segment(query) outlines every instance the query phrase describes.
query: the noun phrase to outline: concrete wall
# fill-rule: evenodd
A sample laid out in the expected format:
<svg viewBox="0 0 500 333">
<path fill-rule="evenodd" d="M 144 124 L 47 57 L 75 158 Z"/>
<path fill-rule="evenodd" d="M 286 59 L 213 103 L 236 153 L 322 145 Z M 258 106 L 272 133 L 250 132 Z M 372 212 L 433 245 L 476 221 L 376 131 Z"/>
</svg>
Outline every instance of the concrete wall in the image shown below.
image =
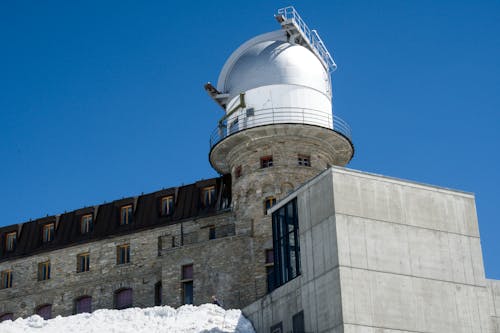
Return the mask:
<svg viewBox="0 0 500 333">
<path fill-rule="evenodd" d="M 487 280 L 487 286 L 489 293 L 490 306 L 491 326 L 491 332 L 496 333 L 500 332 L 500 280 Z"/>
<path fill-rule="evenodd" d="M 333 181 L 339 250 L 339 259 L 341 282 L 343 315 L 345 330 L 356 332 L 362 329 L 390 329 L 415 332 L 489 332 L 487 292 L 473 195 L 347 170 L 333 169 Z"/>
<path fill-rule="evenodd" d="M 500 296 L 500 284 L 485 279 L 474 198 L 471 194 L 335 167 L 326 171 L 291 194 L 271 210 L 273 211 L 295 197 L 298 197 L 302 274 L 293 285 L 297 285 L 296 297 L 290 297 L 289 287 L 285 285 L 272 293 L 261 302 L 256 302 L 243 310 L 256 325 L 257 332 L 265 332 L 275 322 L 291 323 L 291 312 L 282 315 L 273 308 L 279 304 L 286 306 L 301 304 L 305 315 L 306 331 L 321 332 L 500 332 L 491 325 L 498 325 L 498 312 L 492 312 L 493 305 Z"/>
</svg>

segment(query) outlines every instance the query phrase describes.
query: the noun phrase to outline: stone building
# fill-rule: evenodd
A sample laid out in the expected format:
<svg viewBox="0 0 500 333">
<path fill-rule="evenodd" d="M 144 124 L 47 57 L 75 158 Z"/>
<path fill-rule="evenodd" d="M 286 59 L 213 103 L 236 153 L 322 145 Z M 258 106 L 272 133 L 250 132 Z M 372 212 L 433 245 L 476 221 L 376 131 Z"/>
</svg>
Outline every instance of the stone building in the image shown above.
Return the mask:
<svg viewBox="0 0 500 333">
<path fill-rule="evenodd" d="M 175 306 L 210 302 L 215 293 L 227 308 L 241 308 L 260 332 L 500 332 L 500 283 L 485 280 L 474 200 L 471 194 L 350 170 L 343 167 L 353 158 L 354 150 L 348 125 L 332 113 L 331 73 L 337 67 L 317 32 L 309 28 L 291 6 L 278 11 L 276 18 L 282 29 L 260 35 L 244 43 L 229 57 L 221 71 L 217 85 L 207 84 L 204 88 L 224 112 L 211 137 L 210 164 L 220 173 L 220 177 L 15 225 L 0 228 L 0 319 L 23 317 L 37 313 L 47 318 L 105 308 L 143 307 L 164 304 Z"/>
</svg>

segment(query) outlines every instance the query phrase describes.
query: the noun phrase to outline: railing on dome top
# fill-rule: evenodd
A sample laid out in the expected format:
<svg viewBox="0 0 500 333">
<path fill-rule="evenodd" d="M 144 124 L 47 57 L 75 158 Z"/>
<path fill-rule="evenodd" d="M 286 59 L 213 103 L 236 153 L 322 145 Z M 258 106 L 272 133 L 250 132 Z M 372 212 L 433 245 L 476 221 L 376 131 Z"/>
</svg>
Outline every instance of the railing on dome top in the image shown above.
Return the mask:
<svg viewBox="0 0 500 333">
<path fill-rule="evenodd" d="M 351 131 L 350 127 L 344 120 L 337 116 L 330 114 L 326 115 L 319 111 L 310 109 L 295 107 L 284 107 L 280 108 L 272 108 L 255 111 L 251 109 L 244 109 L 239 111 L 236 115 L 225 120 L 215 128 L 210 137 L 210 149 L 222 140 L 231 135 L 246 129 L 267 125 L 280 124 L 301 124 L 317 126 L 332 130 L 338 133 L 351 140 Z"/>
<path fill-rule="evenodd" d="M 311 30 L 306 24 L 300 16 L 293 6 L 283 8 L 279 9 L 277 16 L 283 18 L 282 26 L 287 24 L 292 23 L 297 30 L 301 35 L 306 43 L 310 46 L 313 52 L 323 61 L 329 72 L 334 71 L 337 67 L 331 55 L 327 49 L 324 43 L 318 34 L 316 30 Z"/>
</svg>

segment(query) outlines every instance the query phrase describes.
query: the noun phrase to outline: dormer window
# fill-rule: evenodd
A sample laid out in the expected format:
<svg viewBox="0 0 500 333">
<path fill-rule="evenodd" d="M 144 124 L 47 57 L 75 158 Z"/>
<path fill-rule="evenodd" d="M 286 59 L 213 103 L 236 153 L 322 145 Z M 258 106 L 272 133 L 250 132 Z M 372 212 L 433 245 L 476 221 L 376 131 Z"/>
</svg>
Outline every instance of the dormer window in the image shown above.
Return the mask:
<svg viewBox="0 0 500 333">
<path fill-rule="evenodd" d="M 14 251 L 16 247 L 17 237 L 17 233 L 15 232 L 10 232 L 5 235 L 5 248 L 6 252 L 10 252 Z"/>
<path fill-rule="evenodd" d="M 170 215 L 173 213 L 174 203 L 174 197 L 171 195 L 167 196 L 166 196 L 161 199 L 161 215 L 164 216 Z"/>
<path fill-rule="evenodd" d="M 53 241 L 54 237 L 54 223 L 50 223 L 42 226 L 42 241 L 45 243 Z"/>
<path fill-rule="evenodd" d="M 91 214 L 87 214 L 81 217 L 80 226 L 80 232 L 81 234 L 85 234 L 91 232 L 93 229 L 93 215 Z"/>
<path fill-rule="evenodd" d="M 132 205 L 127 205 L 122 207 L 121 206 L 120 213 L 121 211 L 120 218 L 120 225 L 126 225 L 132 223 L 133 215 L 133 210 Z"/>
<path fill-rule="evenodd" d="M 215 203 L 215 186 L 210 186 L 202 189 L 202 202 L 204 207 L 208 207 Z"/>
</svg>

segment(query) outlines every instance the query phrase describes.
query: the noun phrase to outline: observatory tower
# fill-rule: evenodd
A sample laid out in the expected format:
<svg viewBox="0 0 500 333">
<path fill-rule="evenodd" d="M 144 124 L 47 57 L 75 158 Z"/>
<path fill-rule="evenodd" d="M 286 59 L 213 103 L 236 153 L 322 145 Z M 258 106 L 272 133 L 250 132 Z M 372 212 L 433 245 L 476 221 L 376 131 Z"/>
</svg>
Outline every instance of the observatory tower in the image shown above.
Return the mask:
<svg viewBox="0 0 500 333">
<path fill-rule="evenodd" d="M 336 69 L 336 65 L 317 32 L 309 29 L 293 7 L 279 9 L 275 16 L 282 29 L 257 36 L 244 43 L 233 52 L 222 68 L 216 88 L 209 83 L 204 86 L 207 92 L 225 111 L 210 139 L 211 150 L 209 156 L 211 165 L 221 174 L 232 173 L 234 205 L 242 193 L 254 190 L 264 197 L 283 194 L 332 165 L 345 166 L 355 154 L 349 126 L 339 118 L 332 114 L 332 91 L 330 74 Z"/>
<path fill-rule="evenodd" d="M 238 233 L 248 233 L 257 241 L 256 251 L 261 246 L 265 248 L 271 234 L 269 217 L 264 214 L 266 210 L 287 193 L 332 165 L 343 166 L 350 161 L 354 153 L 350 130 L 346 123 L 332 114 L 332 91 L 330 74 L 337 67 L 316 30 L 310 30 L 292 6 L 279 10 L 275 17 L 281 26 L 279 30 L 257 36 L 244 43 L 233 52 L 222 68 L 216 87 L 209 83 L 205 85 L 205 89 L 218 105 L 225 111 L 210 139 L 210 163 L 220 174 L 232 174 L 232 207 L 238 221 Z"/>
</svg>

